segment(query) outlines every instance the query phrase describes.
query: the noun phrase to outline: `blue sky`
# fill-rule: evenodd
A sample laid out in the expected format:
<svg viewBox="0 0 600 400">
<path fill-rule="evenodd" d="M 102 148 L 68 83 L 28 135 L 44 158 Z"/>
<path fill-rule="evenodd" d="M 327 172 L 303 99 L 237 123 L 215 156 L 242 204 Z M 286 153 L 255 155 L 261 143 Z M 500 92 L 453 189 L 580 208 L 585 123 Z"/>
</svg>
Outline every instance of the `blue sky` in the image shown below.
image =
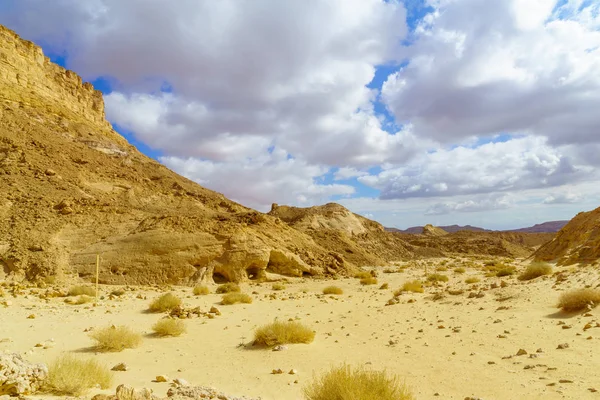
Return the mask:
<svg viewBox="0 0 600 400">
<path fill-rule="evenodd" d="M 106 114 L 114 128 L 144 153 L 180 173 L 247 206 L 266 211 L 273 202 L 303 206 L 335 201 L 386 225 L 403 228 L 424 223 L 474 225 L 500 229 L 520 227 L 549 220 L 564 219 L 600 205 L 598 167 L 600 107 L 600 6 L 597 2 L 569 0 L 508 1 L 468 0 L 445 1 L 319 0 L 312 2 L 264 0 L 222 3 L 203 0 L 182 3 L 107 0 L 47 2 L 36 0 L 5 0 L 0 5 L 0 22 L 43 47 L 55 62 L 77 72 L 105 94 Z"/>
</svg>

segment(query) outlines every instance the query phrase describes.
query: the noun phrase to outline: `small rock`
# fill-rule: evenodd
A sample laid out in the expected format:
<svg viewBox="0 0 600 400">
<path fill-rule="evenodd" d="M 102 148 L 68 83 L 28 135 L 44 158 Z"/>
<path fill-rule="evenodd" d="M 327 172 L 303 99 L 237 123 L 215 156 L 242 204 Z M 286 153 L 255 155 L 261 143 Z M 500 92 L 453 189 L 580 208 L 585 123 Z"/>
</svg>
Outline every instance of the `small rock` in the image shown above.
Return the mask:
<svg viewBox="0 0 600 400">
<path fill-rule="evenodd" d="M 526 355 L 528 354 L 526 350 L 522 349 L 521 350 L 520 348 L 516 354 L 517 356 Z"/>
<path fill-rule="evenodd" d="M 45 172 L 46 175 L 48 176 L 52 176 L 56 175 L 56 172 L 54 170 L 50 169 L 46 169 Z"/>
<path fill-rule="evenodd" d="M 573 383 L 573 381 L 571 380 L 565 379 L 561 379 L 560 378 L 559 383 Z"/>
<path fill-rule="evenodd" d="M 214 306 L 212 306 L 209 311 L 209 313 L 216 314 L 220 314 L 220 310 Z"/>
<path fill-rule="evenodd" d="M 273 351 L 283 351 L 288 350 L 288 347 L 284 345 L 279 345 L 275 346 L 272 350 Z"/>
<path fill-rule="evenodd" d="M 283 370 L 281 368 L 277 368 L 270 372 L 274 375 L 276 375 L 283 374 Z"/>
<path fill-rule="evenodd" d="M 190 386 L 189 382 L 186 380 L 182 378 L 177 378 L 173 380 L 173 383 L 180 386 Z"/>
<path fill-rule="evenodd" d="M 110 369 L 113 371 L 126 371 L 128 370 L 128 366 L 124 363 L 121 363 L 117 364 Z"/>
<path fill-rule="evenodd" d="M 296 375 L 297 374 L 297 370 L 295 369 L 291 369 L 288 374 L 292 375 Z"/>
<path fill-rule="evenodd" d="M 562 343 L 564 344 L 559 344 L 557 347 L 557 349 L 566 349 L 570 347 L 568 343 Z"/>
<path fill-rule="evenodd" d="M 169 380 L 169 378 L 167 376 L 163 375 L 159 375 L 155 377 L 155 382 L 168 382 Z"/>
<path fill-rule="evenodd" d="M 26 318 L 29 319 L 34 319 L 36 318 L 35 314 L 31 314 Z"/>
</svg>

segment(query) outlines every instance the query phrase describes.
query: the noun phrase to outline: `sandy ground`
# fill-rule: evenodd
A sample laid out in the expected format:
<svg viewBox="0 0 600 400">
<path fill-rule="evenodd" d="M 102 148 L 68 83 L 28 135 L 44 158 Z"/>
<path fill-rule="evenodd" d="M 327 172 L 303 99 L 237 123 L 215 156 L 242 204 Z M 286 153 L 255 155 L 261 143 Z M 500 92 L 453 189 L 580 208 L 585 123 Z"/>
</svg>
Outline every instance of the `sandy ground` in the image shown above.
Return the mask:
<svg viewBox="0 0 600 400">
<path fill-rule="evenodd" d="M 178 338 L 156 338 L 150 336 L 152 326 L 162 315 L 144 313 L 151 299 L 161 294 L 159 290 L 137 288 L 114 300 L 105 299 L 97 306 L 64 304 L 64 298 L 53 298 L 47 302 L 34 295 L 1 298 L 13 303 L 6 307 L 0 306 L 0 351 L 20 352 L 31 362 L 48 362 L 63 352 L 73 352 L 85 357 L 95 357 L 110 367 L 124 361 L 130 370 L 115 373 L 114 387 L 102 393 L 112 393 L 120 383 L 153 389 L 156 394 L 164 395 L 170 385 L 151 381 L 158 375 L 187 379 L 191 384 L 212 386 L 228 394 L 260 397 L 266 400 L 301 399 L 303 386 L 317 374 L 342 363 L 385 369 L 401 376 L 412 389 L 416 399 L 464 399 L 467 395 L 487 399 L 600 399 L 600 328 L 595 327 L 600 320 L 600 309 L 572 315 L 557 313 L 555 306 L 560 292 L 566 289 L 600 285 L 600 271 L 596 268 L 555 268 L 555 272 L 567 271 L 568 280 L 555 286 L 556 277 L 544 277 L 522 283 L 514 277 L 486 278 L 478 269 L 469 269 L 463 274 L 447 271 L 450 281 L 420 293 L 402 294 L 400 304 L 385 306 L 395 290 L 408 280 L 424 277 L 424 265 L 428 265 L 428 273 L 434 272 L 436 262 L 430 261 L 398 273 L 384 273 L 378 268 L 379 285 L 361 286 L 357 279 L 322 280 L 290 279 L 283 291 L 273 291 L 270 283 L 241 285 L 244 292 L 256 292 L 253 304 L 219 305 L 221 295 L 193 296 L 190 288 L 176 287 L 172 291 L 184 299 L 186 306 L 199 306 L 206 311 L 215 304 L 223 314 L 213 319 L 203 317 L 185 320 L 189 332 Z M 251 343 L 255 327 L 276 320 L 298 319 L 317 331 L 314 343 L 290 345 L 288 350 L 276 352 L 239 345 Z M 127 325 L 147 335 L 140 347 L 117 353 L 96 353 L 89 348 L 93 343 L 84 329 L 109 325 Z M 321 290 L 332 283 L 345 290 L 342 296 L 323 296 Z M 432 294 L 447 289 L 465 289 L 465 293 L 434 300 Z M 480 284 L 468 285 L 463 282 L 469 276 L 482 277 Z M 489 289 L 492 284 L 500 284 L 501 279 L 508 283 L 508 287 Z M 53 347 L 45 349 L 34 345 L 53 341 Z M 482 298 L 468 298 L 469 292 L 484 293 Z M 270 374 L 277 367 L 287 372 L 281 375 Z M 101 287 L 103 294 L 109 293 L 115 287 Z M 556 349 L 561 343 L 569 343 L 569 349 Z M 389 290 L 378 289 L 383 282 L 389 283 Z M 527 355 L 515 356 L 519 349 L 527 350 Z M 585 323 L 591 323 L 594 328 L 583 331 Z M 298 375 L 286 374 L 289 369 L 297 369 Z M 86 397 L 102 392 L 93 390 Z M 135 298 L 141 293 L 146 299 Z M 27 319 L 33 313 L 36 319 Z"/>
</svg>

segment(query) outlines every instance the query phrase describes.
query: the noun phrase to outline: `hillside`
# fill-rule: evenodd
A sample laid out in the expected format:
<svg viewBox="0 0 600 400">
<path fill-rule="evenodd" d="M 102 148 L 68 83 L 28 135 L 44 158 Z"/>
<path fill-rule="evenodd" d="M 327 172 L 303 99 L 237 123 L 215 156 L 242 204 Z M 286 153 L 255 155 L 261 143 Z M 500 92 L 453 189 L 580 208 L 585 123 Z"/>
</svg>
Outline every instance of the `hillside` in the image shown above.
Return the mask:
<svg viewBox="0 0 600 400">
<path fill-rule="evenodd" d="M 550 221 L 539 224 L 535 224 L 534 226 L 512 230 L 509 230 L 509 232 L 513 232 L 536 233 L 556 233 L 566 225 L 570 221 L 564 220 L 558 221 Z"/>
<path fill-rule="evenodd" d="M 239 205 L 178 175 L 139 152 L 114 130 L 105 118 L 102 94 L 74 73 L 52 63 L 35 44 L 21 39 L 13 32 L 0 25 L 0 278 L 39 279 L 47 276 L 91 278 L 95 270 L 96 254 L 101 256 L 100 280 L 105 283 L 188 284 L 203 281 L 237 281 L 260 277 L 266 270 L 295 276 L 344 273 L 355 266 L 339 255 L 316 244 L 312 238 L 271 217 Z"/>
<path fill-rule="evenodd" d="M 480 232 L 489 231 L 486 229 L 469 225 L 462 226 L 458 225 L 450 225 L 448 226 L 437 226 L 441 229 L 448 233 L 454 233 L 460 231 L 471 231 Z M 415 227 L 410 227 L 404 230 L 402 230 L 395 228 L 384 228 L 390 232 L 395 232 L 413 234 L 419 234 L 423 233 L 425 226 L 413 226 Z"/>
<path fill-rule="evenodd" d="M 569 265 L 577 263 L 588 263 L 600 259 L 600 207 L 590 212 L 582 212 L 578 214 L 561 229 L 552 240 L 542 247 L 535 253 L 534 258 L 541 261 L 556 261 L 561 265 Z"/>
<path fill-rule="evenodd" d="M 556 233 L 570 221 L 560 220 L 558 221 L 550 221 L 523 228 L 498 231 L 496 232 L 507 232 L 530 233 Z M 447 226 L 439 226 L 437 227 L 449 233 L 455 233 L 460 231 L 483 232 L 492 232 L 492 230 L 468 225 L 463 226 L 457 225 L 451 225 Z M 424 230 L 425 226 L 414 226 L 404 230 L 386 227 L 385 230 L 389 232 L 393 232 L 413 234 L 422 234 Z"/>
</svg>

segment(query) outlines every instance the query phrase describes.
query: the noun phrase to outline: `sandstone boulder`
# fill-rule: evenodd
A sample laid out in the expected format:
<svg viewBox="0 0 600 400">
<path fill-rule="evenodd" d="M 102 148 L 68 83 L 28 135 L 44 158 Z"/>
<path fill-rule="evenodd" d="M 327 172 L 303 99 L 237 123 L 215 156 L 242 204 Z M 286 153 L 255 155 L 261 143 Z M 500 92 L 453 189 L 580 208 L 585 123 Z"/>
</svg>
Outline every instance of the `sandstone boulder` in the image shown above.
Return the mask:
<svg viewBox="0 0 600 400">
<path fill-rule="evenodd" d="M 33 394 L 41 387 L 48 374 L 47 366 L 40 364 L 31 364 L 24 360 L 19 354 L 12 353 L 10 354 L 0 354 L 0 395 L 7 395 L 16 396 Z"/>
</svg>

